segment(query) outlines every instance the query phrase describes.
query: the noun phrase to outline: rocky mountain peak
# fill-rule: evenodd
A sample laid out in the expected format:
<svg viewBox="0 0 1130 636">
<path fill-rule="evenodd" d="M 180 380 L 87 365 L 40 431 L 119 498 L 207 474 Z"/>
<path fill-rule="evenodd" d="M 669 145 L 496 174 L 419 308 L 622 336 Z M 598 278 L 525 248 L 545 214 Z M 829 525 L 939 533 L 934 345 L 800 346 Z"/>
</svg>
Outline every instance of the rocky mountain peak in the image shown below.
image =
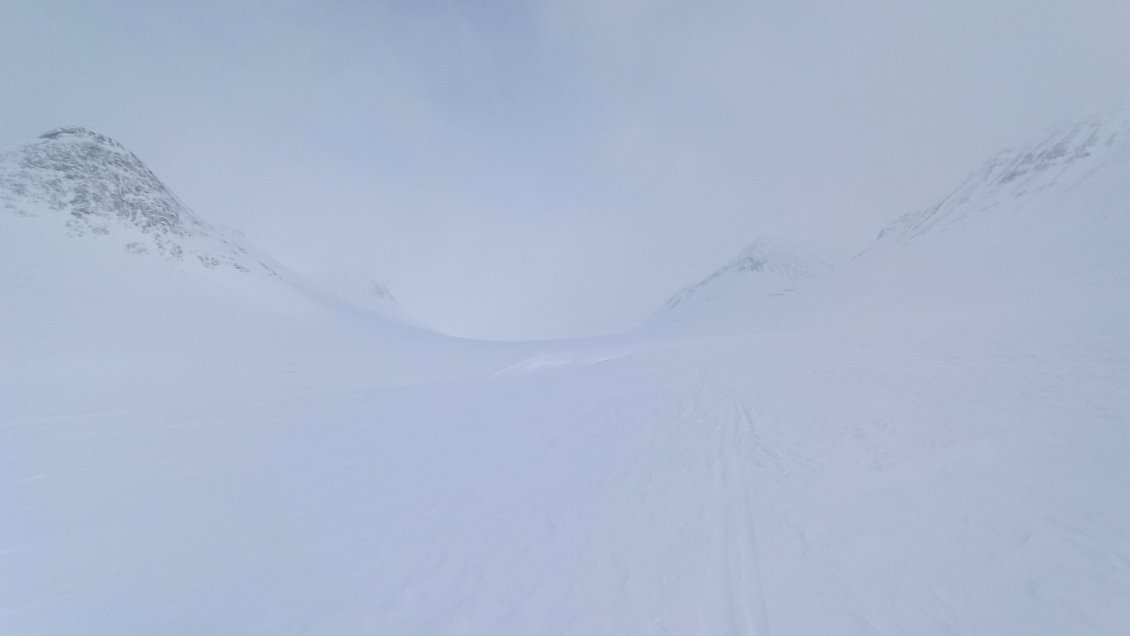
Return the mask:
<svg viewBox="0 0 1130 636">
<path fill-rule="evenodd" d="M 250 256 L 244 248 L 200 219 L 135 155 L 114 139 L 82 127 L 63 127 L 46 132 L 33 142 L 0 154 L 0 207 L 21 216 L 61 220 L 70 236 L 103 236 L 119 240 L 127 251 L 138 254 L 152 252 L 174 260 L 193 258 L 207 267 L 229 266 L 242 271 L 272 271 L 269 267 Z"/>
</svg>

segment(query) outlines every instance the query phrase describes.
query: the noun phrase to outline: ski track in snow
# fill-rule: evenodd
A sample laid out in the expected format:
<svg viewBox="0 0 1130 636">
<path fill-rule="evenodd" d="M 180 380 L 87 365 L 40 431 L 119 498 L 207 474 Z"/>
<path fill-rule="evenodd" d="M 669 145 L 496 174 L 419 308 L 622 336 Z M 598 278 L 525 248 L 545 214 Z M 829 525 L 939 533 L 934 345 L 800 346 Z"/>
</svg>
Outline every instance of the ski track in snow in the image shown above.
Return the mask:
<svg viewBox="0 0 1130 636">
<path fill-rule="evenodd" d="M 178 634 L 522 633 L 593 634 L 1000 634 L 1118 633 L 1130 620 L 1118 601 L 1130 592 L 1130 520 L 1117 498 L 1130 486 L 1119 450 L 1126 448 L 1127 365 L 1092 346 L 1020 342 L 994 350 L 960 346 L 960 338 L 910 346 L 899 336 L 843 343 L 836 337 L 742 338 L 641 353 L 579 369 L 568 366 L 472 382 L 170 409 L 157 407 L 9 418 L 0 430 L 0 630 L 5 633 Z"/>
<path fill-rule="evenodd" d="M 757 475 L 751 476 L 758 452 L 753 421 L 745 407 L 735 398 L 730 398 L 727 405 L 733 408 L 720 418 L 717 468 L 722 496 L 721 511 L 725 550 L 721 557 L 726 563 L 728 596 L 730 601 L 734 634 L 765 636 L 769 635 L 768 609 L 765 596 L 766 585 L 763 580 L 758 554 L 760 550 L 756 528 L 755 497 Z"/>
</svg>

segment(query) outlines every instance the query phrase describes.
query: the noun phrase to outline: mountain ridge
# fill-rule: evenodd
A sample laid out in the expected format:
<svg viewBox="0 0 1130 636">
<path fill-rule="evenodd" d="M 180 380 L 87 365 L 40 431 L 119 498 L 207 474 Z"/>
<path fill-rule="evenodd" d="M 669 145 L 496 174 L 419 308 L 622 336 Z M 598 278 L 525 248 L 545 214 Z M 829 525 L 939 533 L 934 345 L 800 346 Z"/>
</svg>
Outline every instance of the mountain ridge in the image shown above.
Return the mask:
<svg viewBox="0 0 1130 636">
<path fill-rule="evenodd" d="M 899 216 L 882 228 L 869 250 L 896 243 L 902 243 L 937 229 L 941 230 L 972 214 L 991 214 L 998 209 L 1022 204 L 1036 194 L 1068 182 L 1067 188 L 1075 187 L 1117 154 L 1130 148 L 1130 115 L 1122 112 L 1102 118 L 1088 118 L 1075 123 L 1048 128 L 1043 134 L 1031 141 L 1013 146 L 997 153 L 968 175 L 959 186 L 933 205 Z M 971 202 L 978 205 L 976 210 L 966 209 Z"/>
</svg>

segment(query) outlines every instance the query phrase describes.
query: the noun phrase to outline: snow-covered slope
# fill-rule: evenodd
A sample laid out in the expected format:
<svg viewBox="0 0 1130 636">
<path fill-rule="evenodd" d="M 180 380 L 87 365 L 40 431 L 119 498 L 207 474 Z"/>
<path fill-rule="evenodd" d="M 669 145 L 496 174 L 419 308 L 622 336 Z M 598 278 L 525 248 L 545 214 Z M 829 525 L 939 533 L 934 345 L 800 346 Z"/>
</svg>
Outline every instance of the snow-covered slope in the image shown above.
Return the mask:
<svg viewBox="0 0 1130 636">
<path fill-rule="evenodd" d="M 276 297 L 241 271 L 153 259 L 167 267 L 137 269 L 138 258 L 109 243 L 74 241 L 9 214 L 0 233 L 2 287 L 0 405 L 0 634 L 60 634 L 823 634 L 1120 635 L 1130 633 L 1130 290 L 1130 154 L 1120 132 L 1105 149 L 1001 182 L 992 177 L 933 213 L 899 222 L 871 249 L 837 272 L 743 314 L 725 303 L 700 303 L 728 330 L 704 333 L 700 322 L 616 338 L 542 345 L 541 352 L 477 377 L 438 384 L 372 387 L 394 367 L 389 355 L 452 351 L 454 340 L 395 349 L 387 332 L 344 328 L 340 313 L 291 293 Z M 78 395 L 60 404 L 59 392 L 132 381 L 114 409 Z M 204 375 L 212 370 L 261 391 L 223 396 Z M 170 363 L 184 354 L 224 363 L 213 368 Z M 196 390 L 172 401 L 158 389 L 180 382 Z M 275 368 L 282 364 L 307 380 L 294 384 Z M 9 313 L 18 302 L 39 313 Z M 123 375 L 115 364 L 149 371 Z"/>
<path fill-rule="evenodd" d="M 238 229 L 213 226 L 189 209 L 139 158 L 114 139 L 81 127 L 64 127 L 43 134 L 34 142 L 0 153 L 0 209 L 57 228 L 66 236 L 109 244 L 136 256 L 150 255 L 172 261 L 275 278 L 310 293 L 324 297 L 331 295 L 376 315 L 407 323 L 414 323 L 397 304 L 389 291 L 371 274 L 344 275 L 339 272 L 323 272 L 312 282 L 254 248 Z M 138 267 L 157 267 L 161 265 L 140 263 Z"/>
<path fill-rule="evenodd" d="M 964 183 L 934 206 L 899 217 L 879 233 L 877 249 L 904 243 L 930 233 L 943 233 L 952 225 L 969 220 L 974 221 L 1000 213 L 1007 214 L 1030 209 L 1037 215 L 1041 206 L 1086 184 L 1091 175 L 1126 152 L 1130 139 L 1130 118 L 1115 116 L 1108 119 L 1091 120 L 1051 129 L 1035 141 L 1003 151 L 968 176 Z M 1044 219 L 1034 218 L 1035 223 L 1045 223 Z M 1080 210 L 1081 216 L 1089 213 L 1085 210 Z"/>
<path fill-rule="evenodd" d="M 882 231 L 873 246 L 858 257 L 814 303 L 841 307 L 840 319 L 874 319 L 874 306 L 885 306 L 893 320 L 914 314 L 1002 324 L 1010 320 L 1079 320 L 1078 329 L 1095 328 L 1096 319 L 1123 315 L 1130 286 L 1130 263 L 1125 246 L 1130 234 L 1130 118 L 1115 117 L 1054 129 L 1032 143 L 1004 152 L 987 162 L 939 204 L 899 218 Z"/>
<path fill-rule="evenodd" d="M 714 333 L 789 329 L 825 323 L 886 325 L 909 321 L 926 330 L 944 320 L 966 321 L 988 325 L 1041 315 L 1045 320 L 1062 319 L 1123 302 L 1130 285 L 1130 259 L 1125 258 L 1125 243 L 1130 234 L 1130 117 L 1119 115 L 1053 128 L 1035 140 L 994 156 L 937 204 L 899 217 L 882 230 L 871 246 L 829 275 L 803 281 L 790 293 L 753 306 L 733 301 L 749 295 L 728 294 L 729 302 L 704 303 L 693 320 L 671 321 L 663 326 L 665 332 L 703 333 L 703 326 Z"/>
<path fill-rule="evenodd" d="M 698 282 L 686 287 L 673 296 L 651 322 L 666 325 L 677 324 L 687 328 L 711 328 L 711 319 L 721 314 L 743 313 L 754 314 L 764 310 L 773 299 L 794 292 L 797 288 L 829 274 L 833 268 L 828 262 L 801 249 L 781 246 L 778 242 L 762 237 L 750 244 L 734 258 Z"/>
<path fill-rule="evenodd" d="M 214 228 L 187 208 L 140 160 L 114 140 L 81 128 L 66 128 L 47 133 L 35 142 L 0 154 L 0 379 L 0 399 L 30 407 L 98 396 L 112 402 L 137 392 L 189 393 L 203 391 L 232 394 L 259 388 L 367 385 L 460 374 L 485 347 L 457 341 L 405 325 L 375 307 L 360 307 L 308 282 L 247 244 L 238 232 Z"/>
</svg>

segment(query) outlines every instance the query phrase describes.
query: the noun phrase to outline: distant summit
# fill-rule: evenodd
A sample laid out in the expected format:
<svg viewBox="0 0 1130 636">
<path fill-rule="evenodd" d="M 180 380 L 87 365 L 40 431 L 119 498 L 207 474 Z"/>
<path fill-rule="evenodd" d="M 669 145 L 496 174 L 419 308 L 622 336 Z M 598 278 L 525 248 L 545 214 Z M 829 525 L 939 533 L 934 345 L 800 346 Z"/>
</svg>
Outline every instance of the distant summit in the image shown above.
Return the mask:
<svg viewBox="0 0 1130 636">
<path fill-rule="evenodd" d="M 272 268 L 250 255 L 243 246 L 203 221 L 181 202 L 139 158 L 114 139 L 82 127 L 63 127 L 46 132 L 34 142 L 0 153 L 0 208 L 22 216 L 61 220 L 68 235 L 79 237 L 102 237 L 120 242 L 124 250 L 137 254 L 154 253 L 173 260 L 194 260 L 208 268 L 229 267 L 241 271 L 274 275 Z"/>
<path fill-rule="evenodd" d="M 694 305 L 728 299 L 742 301 L 780 295 L 794 290 L 796 286 L 804 281 L 820 277 L 830 272 L 833 267 L 825 261 L 795 248 L 786 248 L 765 237 L 756 240 L 745 248 L 733 259 L 700 281 L 681 290 L 668 301 L 662 314 Z"/>
</svg>

